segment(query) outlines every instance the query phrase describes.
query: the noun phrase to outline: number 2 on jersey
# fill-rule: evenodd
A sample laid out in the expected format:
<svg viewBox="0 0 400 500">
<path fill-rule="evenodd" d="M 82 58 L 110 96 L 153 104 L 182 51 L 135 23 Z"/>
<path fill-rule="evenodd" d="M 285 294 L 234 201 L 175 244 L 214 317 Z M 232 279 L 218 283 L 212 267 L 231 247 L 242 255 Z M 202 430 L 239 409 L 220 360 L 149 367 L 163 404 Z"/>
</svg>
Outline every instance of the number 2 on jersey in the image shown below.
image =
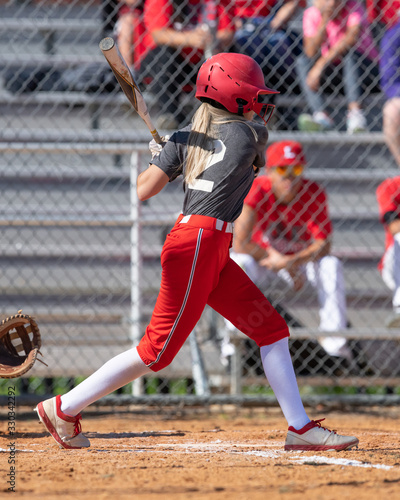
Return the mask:
<svg viewBox="0 0 400 500">
<path fill-rule="evenodd" d="M 205 169 L 206 170 L 223 160 L 226 150 L 226 146 L 221 140 L 217 139 L 213 141 L 214 148 L 213 152 L 210 156 Z M 212 192 L 214 181 L 202 179 L 196 179 L 193 183 L 189 185 L 189 189 L 197 190 L 207 192 Z"/>
</svg>

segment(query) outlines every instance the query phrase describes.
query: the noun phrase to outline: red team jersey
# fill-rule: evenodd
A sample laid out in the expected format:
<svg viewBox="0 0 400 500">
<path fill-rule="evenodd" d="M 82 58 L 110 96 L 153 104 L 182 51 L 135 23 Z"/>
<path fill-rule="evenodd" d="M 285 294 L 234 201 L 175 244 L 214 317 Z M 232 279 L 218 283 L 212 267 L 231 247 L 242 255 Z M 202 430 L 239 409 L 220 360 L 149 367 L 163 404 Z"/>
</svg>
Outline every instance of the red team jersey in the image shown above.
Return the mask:
<svg viewBox="0 0 400 500">
<path fill-rule="evenodd" d="M 260 17 L 266 17 L 272 13 L 277 4 L 282 4 L 278 7 L 290 0 L 284 0 L 283 2 L 278 0 L 235 0 L 236 15 L 243 18 Z M 307 5 L 306 0 L 299 1 L 299 6 L 304 7 Z"/>
<path fill-rule="evenodd" d="M 175 29 L 179 31 L 183 31 L 193 29 L 203 23 L 204 0 L 188 0 L 186 8 L 180 11 L 180 15 L 183 19 L 178 18 L 179 13 L 175 11 L 172 0 L 146 0 L 144 15 L 145 25 L 148 32 L 146 40 L 149 50 L 155 49 L 156 45 L 151 35 L 153 31 L 165 28 Z M 234 23 L 234 3 L 230 0 L 221 0 L 216 3 L 218 22 L 218 30 L 235 30 Z M 182 53 L 190 56 L 191 61 L 196 65 L 203 57 L 203 51 L 200 49 L 196 50 L 190 47 L 183 47 Z"/>
<path fill-rule="evenodd" d="M 263 175 L 255 179 L 252 187 L 244 202 L 257 212 L 257 220 L 252 237 L 253 241 L 265 249 L 271 246 L 283 254 L 291 254 L 296 253 L 306 248 L 316 239 L 326 239 L 332 234 L 332 224 L 328 214 L 327 199 L 325 192 L 317 183 L 306 179 L 300 179 L 301 187 L 294 201 L 288 204 L 278 203 L 272 190 L 271 181 L 267 176 Z"/>
<path fill-rule="evenodd" d="M 376 20 L 380 21 L 386 25 L 390 26 L 396 23 L 399 17 L 400 4 L 400 0 L 366 0 L 366 4 L 368 16 L 368 20 L 372 23 Z"/>
<path fill-rule="evenodd" d="M 379 185 L 376 192 L 379 210 L 380 221 L 384 224 L 385 232 L 385 253 L 389 247 L 393 245 L 393 235 L 390 233 L 384 220 L 384 215 L 388 212 L 395 212 L 399 213 L 400 209 L 400 176 L 387 179 Z M 382 260 L 381 260 L 378 267 L 382 270 Z"/>
</svg>

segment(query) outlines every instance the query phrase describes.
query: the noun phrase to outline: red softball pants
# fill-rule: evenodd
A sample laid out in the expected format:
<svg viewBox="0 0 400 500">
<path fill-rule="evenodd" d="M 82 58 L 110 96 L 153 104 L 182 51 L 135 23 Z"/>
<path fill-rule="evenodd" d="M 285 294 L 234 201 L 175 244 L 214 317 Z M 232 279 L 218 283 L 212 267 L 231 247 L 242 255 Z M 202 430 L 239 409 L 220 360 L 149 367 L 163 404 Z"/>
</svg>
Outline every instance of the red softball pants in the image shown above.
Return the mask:
<svg viewBox="0 0 400 500">
<path fill-rule="evenodd" d="M 161 286 L 151 320 L 138 346 L 138 353 L 145 364 L 156 372 L 169 365 L 180 349 L 195 326 L 207 304 L 231 322 L 238 329 L 256 342 L 258 346 L 269 345 L 289 335 L 287 324 L 247 275 L 228 255 L 232 239 L 232 225 L 211 217 L 197 215 L 185 216 L 181 215 L 166 239 L 161 255 L 162 273 Z"/>
</svg>

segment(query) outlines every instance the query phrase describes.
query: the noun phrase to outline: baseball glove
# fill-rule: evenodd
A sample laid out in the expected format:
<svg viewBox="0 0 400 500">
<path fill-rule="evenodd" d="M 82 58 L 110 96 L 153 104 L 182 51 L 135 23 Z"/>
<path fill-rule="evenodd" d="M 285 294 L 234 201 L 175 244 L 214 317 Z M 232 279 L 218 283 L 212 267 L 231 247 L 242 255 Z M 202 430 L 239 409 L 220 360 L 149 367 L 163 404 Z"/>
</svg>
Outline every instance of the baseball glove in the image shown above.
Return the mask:
<svg viewBox="0 0 400 500">
<path fill-rule="evenodd" d="M 4 319 L 0 324 L 0 378 L 15 378 L 21 376 L 31 369 L 37 358 L 41 344 L 41 335 L 36 321 L 29 315 L 22 314 L 22 309 L 17 314 Z"/>
</svg>

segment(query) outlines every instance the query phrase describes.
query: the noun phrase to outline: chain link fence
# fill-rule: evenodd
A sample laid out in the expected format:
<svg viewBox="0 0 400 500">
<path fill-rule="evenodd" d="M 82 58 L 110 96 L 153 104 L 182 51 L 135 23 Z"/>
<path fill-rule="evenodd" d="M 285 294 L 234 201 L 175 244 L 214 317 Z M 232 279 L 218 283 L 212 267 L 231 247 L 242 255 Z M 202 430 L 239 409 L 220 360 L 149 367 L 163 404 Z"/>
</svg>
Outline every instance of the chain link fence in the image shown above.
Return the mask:
<svg viewBox="0 0 400 500">
<path fill-rule="evenodd" d="M 5 317 L 20 309 L 36 317 L 43 333 L 43 352 L 48 368 L 37 363 L 28 378 L 17 381 L 21 393 L 41 394 L 64 391 L 115 355 L 129 348 L 142 336 L 156 299 L 161 276 L 160 253 L 164 239 L 182 206 L 182 183 L 177 179 L 155 198 L 138 205 L 133 188 L 137 174 L 147 166 L 149 133 L 118 87 L 97 45 L 103 36 L 120 36 L 118 1 L 0 0 L 0 72 L 1 176 L 0 261 L 1 312 Z M 291 138 L 302 142 L 307 158 L 306 176 L 326 190 L 334 232 L 332 254 L 340 259 L 344 271 L 348 325 L 334 334 L 346 339 L 352 358 L 333 357 L 323 349 L 321 339 L 332 334 L 319 330 L 319 303 L 315 290 L 305 285 L 298 293 L 271 283 L 262 290 L 290 324 L 293 361 L 301 387 L 315 387 L 316 394 L 324 394 L 330 389 L 361 395 L 373 391 L 398 394 L 399 378 L 400 331 L 383 327 L 392 310 L 392 296 L 376 268 L 384 250 L 384 231 L 379 219 L 375 191 L 383 180 L 398 173 L 381 131 L 384 98 L 379 86 L 379 75 L 363 92 L 362 98 L 368 129 L 359 135 L 346 133 L 346 104 L 342 84 L 321 89 L 335 125 L 331 132 L 306 132 L 298 130 L 298 115 L 309 112 L 296 69 L 296 59 L 302 37 L 302 8 L 289 23 L 293 45 L 292 66 L 265 64 L 266 82 L 282 91 L 276 99 L 276 116 L 271 126 L 270 142 Z M 228 331 L 222 318 L 209 308 L 174 362 L 162 372 L 120 392 L 168 398 L 187 395 L 230 395 L 234 399 L 244 394 L 260 399 L 269 394 L 257 348 L 237 331 Z M 188 122 L 197 104 L 190 83 L 197 70 L 196 66 L 175 92 L 165 89 L 169 101 L 175 101 L 180 125 Z M 164 113 L 162 95 L 154 95 L 154 85 L 133 62 L 133 67 L 153 116 L 158 120 Z M 384 30 L 378 22 L 372 28 L 377 46 Z M 152 61 L 161 75 L 165 53 Z M 279 59 L 279 40 L 274 46 Z M 239 19 L 234 16 L 231 21 L 236 27 Z M 238 50 L 234 42 L 229 50 Z"/>
</svg>

